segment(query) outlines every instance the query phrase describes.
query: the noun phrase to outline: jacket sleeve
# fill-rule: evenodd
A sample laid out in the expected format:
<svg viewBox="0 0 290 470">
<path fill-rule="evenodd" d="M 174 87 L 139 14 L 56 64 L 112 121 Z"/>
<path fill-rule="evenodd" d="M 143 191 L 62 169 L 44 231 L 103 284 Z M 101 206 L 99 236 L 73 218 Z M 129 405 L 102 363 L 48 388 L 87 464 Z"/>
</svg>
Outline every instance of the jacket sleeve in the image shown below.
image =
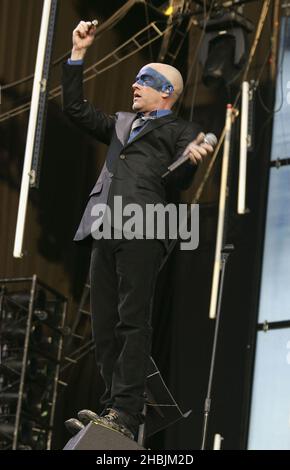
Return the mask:
<svg viewBox="0 0 290 470">
<path fill-rule="evenodd" d="M 175 157 L 174 161 L 178 160 L 182 155 L 187 145 L 196 138 L 201 129 L 198 124 L 189 122 L 185 122 L 185 125 L 177 140 L 175 150 Z M 172 174 L 172 181 L 177 185 L 179 189 L 184 190 L 188 188 L 191 184 L 194 176 L 197 169 L 197 165 L 195 165 L 189 160 L 176 169 Z"/>
<path fill-rule="evenodd" d="M 64 113 L 75 123 L 81 128 L 101 142 L 109 145 L 116 122 L 116 115 L 108 115 L 97 109 L 90 103 L 83 98 L 83 65 L 70 65 L 64 62 L 62 70 L 62 105 Z"/>
</svg>

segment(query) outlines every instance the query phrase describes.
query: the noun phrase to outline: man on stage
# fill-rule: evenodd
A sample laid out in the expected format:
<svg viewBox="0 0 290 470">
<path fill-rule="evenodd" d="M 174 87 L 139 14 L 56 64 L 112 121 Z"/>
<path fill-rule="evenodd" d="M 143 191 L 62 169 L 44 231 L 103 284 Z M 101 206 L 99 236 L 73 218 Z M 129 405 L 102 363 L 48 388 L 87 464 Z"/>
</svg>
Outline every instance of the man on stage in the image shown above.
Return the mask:
<svg viewBox="0 0 290 470">
<path fill-rule="evenodd" d="M 170 165 L 186 152 L 189 158 L 176 172 L 173 183 L 181 189 L 190 185 L 198 163 L 207 155 L 212 153 L 213 149 L 209 144 L 203 142 L 204 134 L 197 135 L 196 126 L 175 116 L 171 109 L 183 91 L 183 81 L 180 72 L 168 64 L 152 63 L 144 66 L 139 72 L 133 85 L 133 113 L 119 112 L 114 115 L 106 115 L 84 99 L 82 82 L 83 62 L 87 50 L 93 42 L 97 28 L 90 22 L 81 21 L 73 33 L 73 45 L 71 57 L 63 66 L 63 109 L 71 120 L 98 140 L 109 146 L 105 164 L 91 193 L 79 227 L 75 236 L 76 241 L 89 237 L 93 239 L 90 271 L 91 283 L 91 306 L 93 337 L 95 342 L 97 363 L 105 384 L 105 392 L 102 398 L 103 410 L 100 416 L 89 410 L 83 410 L 77 416 L 85 424 L 92 420 L 105 424 L 133 439 L 143 419 L 142 411 L 145 403 L 145 387 L 152 335 L 151 320 L 152 300 L 159 267 L 168 245 L 167 235 L 163 241 L 154 237 L 146 238 L 143 232 L 141 237 L 130 238 L 124 234 L 116 236 L 112 222 L 111 237 L 102 237 L 105 215 L 95 210 L 102 204 L 113 210 L 115 197 L 121 197 L 123 205 L 137 204 L 143 209 L 149 204 L 167 204 L 166 184 L 161 177 Z M 80 425 L 76 420 L 68 420 L 67 426 L 76 431 Z"/>
</svg>

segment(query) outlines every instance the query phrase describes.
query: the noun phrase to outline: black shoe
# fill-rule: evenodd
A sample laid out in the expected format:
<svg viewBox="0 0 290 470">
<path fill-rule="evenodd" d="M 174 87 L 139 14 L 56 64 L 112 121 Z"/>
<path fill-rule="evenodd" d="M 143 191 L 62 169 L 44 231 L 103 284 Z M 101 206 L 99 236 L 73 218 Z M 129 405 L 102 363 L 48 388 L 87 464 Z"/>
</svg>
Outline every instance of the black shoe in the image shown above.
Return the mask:
<svg viewBox="0 0 290 470">
<path fill-rule="evenodd" d="M 99 419 L 99 415 L 92 411 L 87 409 L 86 409 L 79 411 L 78 414 L 77 413 L 79 420 L 85 425 L 89 424 L 92 421 L 96 421 Z"/>
<path fill-rule="evenodd" d="M 69 434 L 74 435 L 76 434 L 83 429 L 84 429 L 85 426 L 78 420 L 74 418 L 73 418 L 66 420 L 65 423 L 64 422 L 66 429 L 71 433 Z"/>
<path fill-rule="evenodd" d="M 110 409 L 108 414 L 104 416 L 99 418 L 96 422 L 103 424 L 121 433 L 130 439 L 134 440 L 136 434 L 138 430 L 138 424 L 130 422 L 132 420 L 130 416 L 126 413 L 120 410 Z"/>
</svg>

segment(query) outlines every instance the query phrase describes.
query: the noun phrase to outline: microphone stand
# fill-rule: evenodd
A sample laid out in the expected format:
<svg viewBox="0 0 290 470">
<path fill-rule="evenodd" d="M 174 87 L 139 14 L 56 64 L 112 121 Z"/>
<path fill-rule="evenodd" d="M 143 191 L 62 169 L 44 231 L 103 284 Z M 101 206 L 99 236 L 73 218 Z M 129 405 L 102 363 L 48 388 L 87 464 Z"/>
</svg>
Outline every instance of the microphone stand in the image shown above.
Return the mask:
<svg viewBox="0 0 290 470">
<path fill-rule="evenodd" d="M 209 416 L 211 408 L 211 402 L 212 386 L 217 354 L 217 344 L 220 324 L 221 308 L 223 293 L 225 271 L 228 258 L 234 247 L 225 243 L 227 214 L 228 210 L 228 188 L 230 161 L 231 139 L 231 131 L 234 114 L 234 111 L 231 105 L 227 105 L 225 128 L 225 134 L 223 158 L 222 164 L 221 181 L 219 201 L 219 208 L 215 254 L 211 295 L 209 314 L 209 319 L 215 319 L 215 325 L 213 342 L 210 366 L 207 393 L 204 404 L 204 409 L 202 433 L 202 439 L 201 450 L 205 450 L 208 428 Z"/>
<path fill-rule="evenodd" d="M 208 428 L 209 416 L 211 409 L 211 402 L 212 386 L 216 360 L 217 344 L 220 324 L 221 308 L 223 295 L 224 279 L 227 261 L 230 254 L 234 249 L 233 245 L 226 245 L 224 241 L 225 235 L 225 227 L 227 207 L 228 181 L 228 175 L 230 163 L 229 159 L 231 142 L 231 126 L 238 114 L 237 110 L 228 105 L 227 108 L 225 127 L 216 150 L 217 153 L 223 140 L 224 140 L 224 149 L 222 171 L 221 185 L 219 207 L 219 216 L 217 232 L 217 237 L 212 289 L 210 308 L 210 319 L 216 318 L 211 358 L 207 392 L 204 404 L 204 411 L 202 433 L 202 439 L 201 450 L 205 450 Z M 164 258 L 159 269 L 159 273 L 163 268 L 177 243 L 177 238 L 169 246 L 168 253 Z M 162 177 L 166 177 L 182 163 L 188 159 L 184 156 L 172 165 Z M 188 211 L 188 218 L 191 212 Z"/>
<path fill-rule="evenodd" d="M 221 309 L 221 305 L 223 296 L 224 278 L 225 274 L 226 266 L 229 256 L 234 249 L 234 246 L 230 244 L 225 246 L 221 253 L 221 263 L 220 278 L 216 318 L 214 332 L 213 344 L 211 358 L 209 377 L 208 382 L 207 393 L 204 404 L 204 412 L 202 432 L 202 439 L 201 450 L 205 450 L 208 427 L 209 416 L 211 408 L 211 402 L 212 386 L 215 367 L 217 351 L 217 345 L 220 323 Z"/>
</svg>

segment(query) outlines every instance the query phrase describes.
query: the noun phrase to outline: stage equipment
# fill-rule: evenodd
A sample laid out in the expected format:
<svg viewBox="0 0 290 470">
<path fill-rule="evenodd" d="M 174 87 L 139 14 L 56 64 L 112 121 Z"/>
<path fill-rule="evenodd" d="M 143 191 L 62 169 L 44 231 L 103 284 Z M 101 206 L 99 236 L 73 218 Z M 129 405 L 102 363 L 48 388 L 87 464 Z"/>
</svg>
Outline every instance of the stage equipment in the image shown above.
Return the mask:
<svg viewBox="0 0 290 470">
<path fill-rule="evenodd" d="M 225 236 L 225 229 L 226 209 L 228 194 L 228 179 L 230 160 L 230 155 L 231 135 L 233 111 L 232 105 L 228 104 L 227 108 L 225 130 L 224 149 L 223 153 L 222 168 L 219 204 L 218 224 L 217 229 L 217 234 L 215 254 L 213 276 L 211 295 L 209 317 L 212 319 L 216 318 L 217 303 L 220 280 L 221 262 L 221 255 L 225 242 L 224 238 Z"/>
<path fill-rule="evenodd" d="M 119 432 L 113 430 L 103 425 L 98 424 L 91 422 L 86 426 L 72 438 L 68 441 L 63 450 L 126 450 L 131 451 L 135 450 L 137 451 L 144 450 L 144 447 L 142 447 L 136 442 L 123 435 Z"/>
<path fill-rule="evenodd" d="M 206 33 L 201 46 L 199 59 L 203 67 L 202 81 L 205 85 L 210 88 L 216 89 L 222 86 L 230 85 L 239 75 L 246 61 L 248 54 L 248 47 L 247 34 L 253 30 L 253 24 L 235 11 L 223 11 L 218 13 L 212 14 L 211 18 L 205 24 L 202 20 L 199 24 L 201 28 L 205 28 Z"/>
<path fill-rule="evenodd" d="M 23 256 L 22 250 L 29 191 L 29 184 L 34 184 L 36 180 L 36 175 L 35 171 L 40 154 L 42 135 L 44 131 L 44 123 L 47 95 L 47 83 L 50 63 L 52 42 L 56 11 L 57 0 L 44 0 L 36 63 L 32 94 L 31 105 L 28 128 L 21 186 L 18 210 L 13 256 L 19 258 Z M 34 169 L 32 169 L 32 161 L 33 159 Z"/>
<path fill-rule="evenodd" d="M 220 434 L 215 434 L 214 439 L 214 443 L 213 450 L 221 450 L 221 449 L 223 438 Z"/>
<path fill-rule="evenodd" d="M 35 275 L 31 278 L 0 279 L 0 326 L 1 339 L 0 346 L 0 450 L 13 449 L 36 449 L 43 450 L 51 448 L 52 429 L 54 418 L 63 341 L 63 331 L 66 312 L 67 300 L 60 294 L 43 283 Z"/>
<path fill-rule="evenodd" d="M 49 82 L 51 66 L 51 61 L 56 23 L 57 11 L 57 4 L 58 0 L 51 0 L 46 37 L 45 52 L 42 71 L 41 84 L 39 95 L 39 99 L 36 125 L 32 160 L 32 164 L 30 174 L 30 187 L 39 188 L 39 183 L 42 155 L 43 151 L 43 144 L 45 132 L 45 127 L 47 111 L 47 102 Z"/>
<path fill-rule="evenodd" d="M 186 418 L 191 414 L 191 410 L 183 413 L 169 391 L 152 357 L 150 357 L 150 361 L 146 383 L 146 388 L 145 392 L 146 400 L 144 409 L 145 423 L 139 426 L 138 444 L 117 432 L 99 424 L 91 423 L 83 429 L 78 432 L 66 445 L 64 450 L 95 450 L 99 449 L 108 450 L 125 450 L 129 449 L 133 450 L 144 449 L 145 439 L 168 427 L 172 424 L 181 419 Z"/>
<path fill-rule="evenodd" d="M 254 84 L 250 85 L 247 81 L 242 82 L 241 113 L 240 138 L 239 172 L 238 199 L 237 214 L 244 214 L 248 212 L 246 206 L 246 190 L 247 168 L 247 158 L 248 150 L 251 150 L 253 146 L 253 106 Z"/>
<path fill-rule="evenodd" d="M 150 357 L 146 383 L 145 396 L 146 396 L 144 412 L 146 418 L 144 424 L 139 427 L 138 445 L 144 446 L 146 438 L 168 427 L 176 421 L 187 418 L 192 411 L 182 412 L 179 406 L 174 399 L 165 383 L 159 370 L 154 360 Z M 73 372 L 73 368 L 88 354 L 94 351 L 95 347 L 93 339 L 91 337 L 91 317 L 89 301 L 90 287 L 89 278 L 85 284 L 79 307 L 75 316 L 75 321 L 71 328 L 70 333 L 65 343 L 64 352 L 60 371 L 61 383 L 68 383 Z M 88 445 L 91 450 L 100 448 L 96 442 L 92 443 L 89 436 L 96 432 L 100 432 L 87 427 L 86 430 L 82 430 L 81 441 L 71 439 L 65 448 L 79 448 L 78 446 Z M 113 449 L 116 447 L 110 447 L 111 440 L 115 436 L 111 436 L 104 449 Z M 122 449 L 126 449 L 125 442 L 121 438 Z M 102 434 L 99 438 L 103 439 Z"/>
<path fill-rule="evenodd" d="M 206 446 L 209 416 L 211 409 L 211 397 L 216 358 L 220 321 L 221 310 L 223 295 L 224 278 L 225 274 L 227 260 L 234 247 L 231 245 L 226 245 L 226 229 L 225 231 L 228 210 L 227 206 L 229 191 L 229 178 L 230 156 L 231 140 L 232 124 L 235 112 L 230 104 L 227 107 L 225 127 L 224 150 L 223 155 L 220 194 L 216 244 L 213 275 L 209 317 L 215 320 L 214 334 L 211 358 L 207 392 L 204 404 L 204 408 L 202 436 L 201 450 L 205 450 Z"/>
<path fill-rule="evenodd" d="M 157 60 L 159 62 L 174 63 L 174 62 L 189 29 L 189 25 L 188 16 L 186 19 L 187 25 L 183 22 L 184 16 L 183 14 L 187 5 L 185 5 L 185 0 L 170 0 L 169 4 L 164 13 L 167 17 L 167 26 L 169 27 L 175 21 L 175 27 L 169 29 L 167 33 L 163 36 L 161 45 Z M 169 46 L 173 46 L 169 50 Z M 173 53 L 173 47 L 175 48 Z"/>
<path fill-rule="evenodd" d="M 207 393 L 204 403 L 203 425 L 202 430 L 202 437 L 201 450 L 206 450 L 207 437 L 209 417 L 211 409 L 212 396 L 212 387 L 214 375 L 216 359 L 218 339 L 220 323 L 221 311 L 223 296 L 224 278 L 225 276 L 226 266 L 230 253 L 233 251 L 234 247 L 233 245 L 224 245 L 220 254 L 220 276 L 218 290 L 218 301 L 216 313 L 213 343 L 211 357 L 209 376 L 208 382 Z M 217 445 L 217 441 L 215 441 L 214 446 Z M 219 443 L 221 446 L 221 441 Z"/>
</svg>

